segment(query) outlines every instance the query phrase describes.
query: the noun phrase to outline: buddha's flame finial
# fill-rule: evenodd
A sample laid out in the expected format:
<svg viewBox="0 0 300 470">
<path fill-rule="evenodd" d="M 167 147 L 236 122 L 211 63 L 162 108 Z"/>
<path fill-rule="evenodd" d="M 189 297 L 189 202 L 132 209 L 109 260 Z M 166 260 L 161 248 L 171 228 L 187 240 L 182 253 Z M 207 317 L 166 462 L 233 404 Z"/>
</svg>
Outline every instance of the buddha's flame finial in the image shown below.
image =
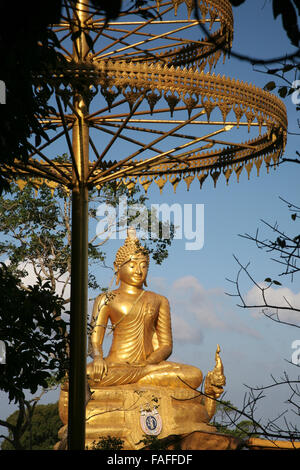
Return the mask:
<svg viewBox="0 0 300 470">
<path fill-rule="evenodd" d="M 117 272 L 120 268 L 122 266 L 129 261 L 130 261 L 133 256 L 140 255 L 144 256 L 149 264 L 149 252 L 146 248 L 141 245 L 140 241 L 137 236 L 136 232 L 136 228 L 130 225 L 127 230 L 127 237 L 123 245 L 119 249 L 116 254 L 114 265 Z"/>
<path fill-rule="evenodd" d="M 128 238 L 133 239 L 137 239 L 136 231 L 135 227 L 131 226 L 129 226 L 127 230 L 127 234 Z"/>
</svg>

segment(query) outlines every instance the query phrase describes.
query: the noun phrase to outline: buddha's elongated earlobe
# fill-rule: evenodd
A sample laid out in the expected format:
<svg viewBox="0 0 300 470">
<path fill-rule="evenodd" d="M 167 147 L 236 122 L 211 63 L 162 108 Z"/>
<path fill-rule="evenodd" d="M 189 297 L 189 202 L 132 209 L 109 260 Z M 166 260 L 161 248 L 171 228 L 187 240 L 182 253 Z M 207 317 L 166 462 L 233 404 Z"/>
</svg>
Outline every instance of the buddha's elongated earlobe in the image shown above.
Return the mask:
<svg viewBox="0 0 300 470">
<path fill-rule="evenodd" d="M 116 285 L 119 285 L 120 281 L 119 273 L 119 269 L 117 265 L 114 262 L 114 270 L 115 270 L 114 274 L 114 278 Z"/>
<path fill-rule="evenodd" d="M 146 278 L 144 281 L 144 286 L 147 287 L 148 287 L 147 284 Z"/>
</svg>

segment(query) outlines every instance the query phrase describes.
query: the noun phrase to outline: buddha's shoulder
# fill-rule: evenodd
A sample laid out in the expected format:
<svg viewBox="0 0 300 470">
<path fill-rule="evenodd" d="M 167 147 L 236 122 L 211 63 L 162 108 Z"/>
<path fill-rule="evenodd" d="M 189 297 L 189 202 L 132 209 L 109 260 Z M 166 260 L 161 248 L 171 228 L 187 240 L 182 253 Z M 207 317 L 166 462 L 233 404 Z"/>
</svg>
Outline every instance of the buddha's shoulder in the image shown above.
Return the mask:
<svg viewBox="0 0 300 470">
<path fill-rule="evenodd" d="M 147 296 L 151 297 L 157 301 L 161 303 L 169 303 L 168 298 L 164 296 L 155 292 L 151 291 L 146 291 Z"/>
<path fill-rule="evenodd" d="M 114 298 L 116 294 L 115 291 L 111 291 L 109 292 L 105 292 L 101 293 L 96 297 L 95 302 L 102 305 L 105 304 L 110 303 L 108 302 Z"/>
</svg>

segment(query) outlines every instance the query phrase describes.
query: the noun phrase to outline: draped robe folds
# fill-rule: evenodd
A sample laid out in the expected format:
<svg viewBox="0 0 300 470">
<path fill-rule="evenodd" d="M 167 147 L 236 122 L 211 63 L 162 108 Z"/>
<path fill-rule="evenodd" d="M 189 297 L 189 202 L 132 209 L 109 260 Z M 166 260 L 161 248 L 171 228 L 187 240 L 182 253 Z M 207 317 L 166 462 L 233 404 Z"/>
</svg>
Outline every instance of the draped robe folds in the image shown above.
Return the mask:
<svg viewBox="0 0 300 470">
<path fill-rule="evenodd" d="M 136 303 L 128 314 L 123 316 L 122 319 L 113 326 L 114 334 L 110 351 L 108 355 L 105 359 L 108 367 L 108 372 L 106 376 L 101 379 L 100 386 L 121 385 L 125 384 L 136 383 L 149 372 L 149 368 L 154 369 L 156 366 L 144 365 L 147 358 L 155 348 L 162 344 L 172 343 L 172 338 L 170 321 L 170 317 L 159 314 L 160 300 L 162 297 L 152 292 L 144 291 L 143 295 Z"/>
<path fill-rule="evenodd" d="M 191 387 L 195 389 L 201 384 L 203 376 L 201 370 L 193 366 L 167 361 L 166 353 L 162 353 L 162 360 L 146 363 L 151 353 L 160 355 L 160 348 L 169 350 L 168 356 L 172 349 L 172 337 L 171 324 L 168 300 L 164 297 L 149 291 L 143 291 L 143 295 L 133 304 L 131 310 L 112 326 L 114 335 L 111 347 L 108 355 L 105 359 L 108 369 L 107 373 L 101 380 L 96 382 L 92 380 L 92 363 L 88 364 L 88 374 L 92 384 L 95 388 L 99 387 L 123 385 L 137 383 L 145 385 L 157 385 L 167 387 Z"/>
</svg>

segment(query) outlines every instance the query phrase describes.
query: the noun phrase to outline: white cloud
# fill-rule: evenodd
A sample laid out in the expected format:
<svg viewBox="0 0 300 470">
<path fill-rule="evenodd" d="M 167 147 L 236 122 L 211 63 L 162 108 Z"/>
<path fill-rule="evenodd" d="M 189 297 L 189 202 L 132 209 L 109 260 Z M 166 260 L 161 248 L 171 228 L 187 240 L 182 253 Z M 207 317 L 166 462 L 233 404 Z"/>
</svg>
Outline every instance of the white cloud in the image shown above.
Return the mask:
<svg viewBox="0 0 300 470">
<path fill-rule="evenodd" d="M 191 343 L 198 343 L 202 342 L 206 331 L 209 330 L 229 331 L 252 336 L 253 337 L 260 337 L 259 333 L 245 324 L 236 313 L 232 310 L 232 306 L 228 304 L 228 299 L 221 288 L 205 289 L 196 277 L 192 276 L 187 276 L 177 279 L 169 288 L 164 289 L 164 293 L 170 302 L 174 340 Z"/>
<path fill-rule="evenodd" d="M 300 292 L 295 293 L 286 287 L 270 287 L 266 289 L 267 285 L 266 283 L 262 282 L 258 284 L 261 289 L 265 289 L 264 292 L 265 300 L 262 295 L 262 291 L 258 288 L 254 286 L 245 296 L 245 301 L 247 305 L 259 306 L 253 311 L 252 316 L 255 318 L 260 318 L 264 311 L 268 315 L 274 313 L 278 313 L 279 320 L 286 322 L 296 324 L 300 324 L 300 312 L 295 311 L 292 309 L 296 309 L 300 310 Z M 265 308 L 265 301 L 270 306 L 269 308 Z"/>
<path fill-rule="evenodd" d="M 150 289 L 156 292 L 161 292 L 167 289 L 168 288 L 167 279 L 164 277 L 157 277 L 159 276 L 154 277 L 148 276 L 147 281 L 148 284 L 152 286 L 151 287 Z"/>
<path fill-rule="evenodd" d="M 184 311 L 194 315 L 202 326 L 206 327 L 224 329 L 226 326 L 224 322 L 217 314 L 215 300 L 220 297 L 223 293 L 220 289 L 214 289 L 206 290 L 194 276 L 188 276 L 180 278 L 173 283 L 170 294 L 175 301 L 175 305 L 174 306 L 176 310 L 181 316 Z"/>
<path fill-rule="evenodd" d="M 181 317 L 177 315 L 172 315 L 172 323 L 173 335 L 176 341 L 193 343 L 198 344 L 203 341 L 203 335 L 200 329 L 194 329 L 186 320 Z"/>
</svg>

